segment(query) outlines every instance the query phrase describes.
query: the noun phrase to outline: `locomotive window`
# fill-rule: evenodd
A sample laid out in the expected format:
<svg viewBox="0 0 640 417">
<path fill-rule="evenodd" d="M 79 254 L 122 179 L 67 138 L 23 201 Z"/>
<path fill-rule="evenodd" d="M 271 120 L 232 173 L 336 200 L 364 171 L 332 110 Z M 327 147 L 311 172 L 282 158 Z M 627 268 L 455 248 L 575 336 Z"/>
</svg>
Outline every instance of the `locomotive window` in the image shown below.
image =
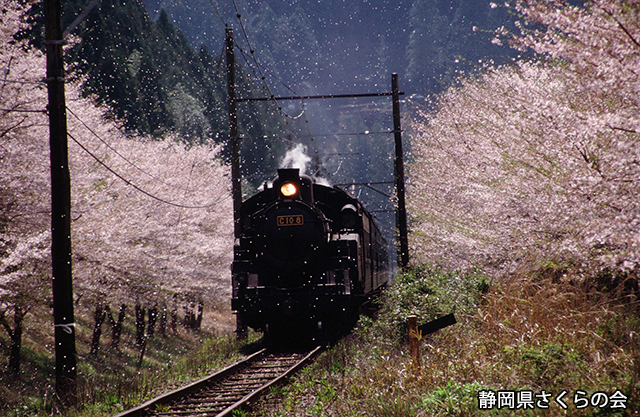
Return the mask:
<svg viewBox="0 0 640 417">
<path fill-rule="evenodd" d="M 257 287 L 259 283 L 258 282 L 258 274 L 253 273 L 249 273 L 251 274 L 248 274 L 248 287 Z"/>
</svg>

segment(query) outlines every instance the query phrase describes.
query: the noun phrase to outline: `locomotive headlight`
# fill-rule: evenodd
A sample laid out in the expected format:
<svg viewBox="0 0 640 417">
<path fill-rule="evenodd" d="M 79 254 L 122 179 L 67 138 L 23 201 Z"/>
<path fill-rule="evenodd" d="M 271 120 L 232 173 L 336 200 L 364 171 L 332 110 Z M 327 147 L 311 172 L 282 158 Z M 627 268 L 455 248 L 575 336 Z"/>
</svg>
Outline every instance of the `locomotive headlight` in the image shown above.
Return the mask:
<svg viewBox="0 0 640 417">
<path fill-rule="evenodd" d="M 289 182 L 283 184 L 280 188 L 280 191 L 284 197 L 291 197 L 297 193 L 297 188 L 293 183 Z"/>
</svg>

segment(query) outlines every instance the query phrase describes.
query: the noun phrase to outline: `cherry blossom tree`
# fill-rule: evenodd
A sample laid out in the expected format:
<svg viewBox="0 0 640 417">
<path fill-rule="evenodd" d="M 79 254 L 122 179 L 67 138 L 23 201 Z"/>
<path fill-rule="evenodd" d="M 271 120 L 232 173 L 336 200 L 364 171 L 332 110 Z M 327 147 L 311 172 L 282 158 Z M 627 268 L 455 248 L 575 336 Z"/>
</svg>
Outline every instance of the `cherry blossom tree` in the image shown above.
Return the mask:
<svg viewBox="0 0 640 417">
<path fill-rule="evenodd" d="M 220 160 L 220 147 L 205 145 L 186 146 L 176 135 L 169 135 L 162 141 L 124 135 L 117 121 L 108 117 L 108 109 L 96 107 L 89 98 L 81 97 L 79 81 L 67 84 L 70 165 L 72 181 L 72 227 L 74 288 L 78 298 L 90 303 L 97 301 L 107 304 L 138 303 L 149 306 L 165 303 L 176 294 L 198 294 L 205 301 L 229 296 L 230 269 L 233 241 L 229 170 Z M 13 36 L 23 23 L 24 2 L 12 0 L 0 0 L 3 24 L 0 28 L 0 142 L 0 316 L 3 326 L 10 334 L 19 328 L 12 328 L 4 318 L 11 308 L 21 319 L 30 309 L 47 308 L 50 301 L 50 188 L 48 126 L 46 114 L 45 59 L 42 53 L 14 40 Z"/>
<path fill-rule="evenodd" d="M 0 50 L 0 260 L 0 322 L 11 339 L 9 367 L 14 373 L 19 372 L 23 322 L 25 315 L 34 307 L 43 307 L 42 299 L 46 299 L 47 278 L 50 253 L 50 236 L 46 221 L 46 202 L 48 195 L 47 159 L 32 159 L 29 154 L 37 151 L 39 147 L 33 133 L 40 132 L 46 135 L 45 124 L 46 89 L 43 83 L 45 68 L 42 54 L 35 53 L 31 54 L 35 61 L 44 65 L 34 66 L 29 57 L 13 40 L 13 35 L 22 24 L 20 3 L 16 1 L 4 0 L 0 6 L 3 23 L 0 27 L 0 43 L 4 46 Z M 32 136 L 30 141 L 21 140 L 27 136 Z M 13 321 L 7 317 L 13 311 Z"/>
<path fill-rule="evenodd" d="M 520 49 L 532 48 L 538 54 L 536 60 L 516 62 L 512 65 L 487 69 L 482 75 L 463 79 L 439 98 L 432 113 L 421 112 L 414 122 L 413 146 L 416 161 L 411 168 L 411 199 L 414 218 L 413 250 L 419 260 L 444 263 L 451 267 L 486 266 L 502 270 L 515 268 L 525 261 L 561 261 L 577 267 L 609 268 L 628 271 L 636 268 L 640 260 L 640 192 L 640 110 L 638 100 L 640 89 L 640 7 L 637 1 L 597 0 L 583 7 L 571 6 L 563 1 L 518 1 L 513 7 L 524 19 L 519 23 L 523 33 L 517 35 L 501 32 L 497 42 L 508 41 Z"/>
</svg>

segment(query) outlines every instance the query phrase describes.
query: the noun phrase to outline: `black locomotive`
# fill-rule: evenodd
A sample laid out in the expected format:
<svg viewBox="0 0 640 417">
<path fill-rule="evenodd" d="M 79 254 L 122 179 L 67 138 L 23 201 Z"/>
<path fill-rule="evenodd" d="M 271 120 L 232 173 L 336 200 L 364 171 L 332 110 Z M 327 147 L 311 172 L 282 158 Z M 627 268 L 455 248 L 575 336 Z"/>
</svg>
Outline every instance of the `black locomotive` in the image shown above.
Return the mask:
<svg viewBox="0 0 640 417">
<path fill-rule="evenodd" d="M 265 184 L 265 189 L 242 203 L 240 210 L 240 236 L 236 241 L 232 271 L 232 308 L 237 315 L 239 323 L 265 333 L 266 340 L 287 339 L 313 339 L 330 337 L 350 327 L 357 318 L 360 307 L 373 292 L 385 285 L 389 278 L 387 245 L 371 215 L 358 200 L 340 188 L 317 184 L 308 176 L 300 175 L 298 169 L 278 169 L 278 177 L 271 186 Z"/>
</svg>

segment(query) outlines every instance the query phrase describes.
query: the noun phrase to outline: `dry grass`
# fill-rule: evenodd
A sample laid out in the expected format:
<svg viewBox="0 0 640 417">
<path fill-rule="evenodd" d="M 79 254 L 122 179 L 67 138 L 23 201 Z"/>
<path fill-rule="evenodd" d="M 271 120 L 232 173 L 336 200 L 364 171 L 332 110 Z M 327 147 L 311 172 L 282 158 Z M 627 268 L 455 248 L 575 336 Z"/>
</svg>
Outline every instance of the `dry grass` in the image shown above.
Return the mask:
<svg viewBox="0 0 640 417">
<path fill-rule="evenodd" d="M 490 290 L 483 294 L 484 281 L 476 276 L 462 276 L 422 270 L 407 279 L 400 279 L 388 297 L 382 312 L 396 311 L 400 317 L 397 294 L 437 298 L 446 293 L 467 303 L 455 312 L 459 324 L 422 338 L 422 368 L 418 372 L 412 367 L 406 342 L 396 334 L 402 323 L 383 317 L 375 323 L 365 318 L 356 332 L 329 352 L 294 384 L 277 394 L 283 401 L 280 410 L 260 409 L 254 415 L 381 416 L 476 416 L 497 415 L 550 416 L 561 415 L 638 415 L 640 408 L 640 343 L 638 339 L 640 317 L 636 295 L 620 286 L 615 290 L 598 291 L 566 276 L 541 273 L 520 274 L 493 284 Z M 479 390 L 545 391 L 553 394 L 548 410 L 479 409 L 478 394 Z M 579 411 L 572 402 L 576 390 L 586 391 L 588 396 L 598 391 L 610 394 L 619 389 L 627 396 L 627 410 L 590 407 Z M 415 311 L 421 307 L 410 301 L 400 308 L 428 318 L 430 311 Z M 564 399 L 568 406 L 566 412 L 552 399 L 564 390 L 568 391 Z M 422 307 L 443 310 L 447 300 L 437 303 L 422 303 Z M 434 283 L 446 287 L 436 291 Z M 454 294 L 456 286 L 462 293 Z"/>
</svg>

